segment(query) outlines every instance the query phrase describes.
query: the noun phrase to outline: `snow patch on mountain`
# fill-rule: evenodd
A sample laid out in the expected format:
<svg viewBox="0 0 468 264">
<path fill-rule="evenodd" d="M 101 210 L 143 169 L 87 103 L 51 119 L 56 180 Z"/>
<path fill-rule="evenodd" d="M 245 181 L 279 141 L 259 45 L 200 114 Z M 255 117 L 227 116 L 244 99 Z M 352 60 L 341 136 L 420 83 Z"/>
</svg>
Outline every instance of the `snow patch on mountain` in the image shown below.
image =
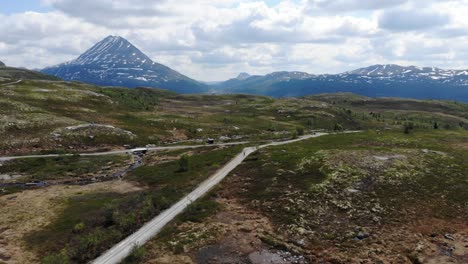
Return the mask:
<svg viewBox="0 0 468 264">
<path fill-rule="evenodd" d="M 118 36 L 109 36 L 96 44 L 74 60 L 55 66 L 44 69 L 43 72 L 57 76 L 65 80 L 80 81 L 87 82 L 99 85 L 121 86 L 130 87 L 144 86 L 168 89 L 184 93 L 193 93 L 204 92 L 207 88 L 206 86 L 177 72 L 163 65 L 153 61 L 136 47 L 125 39 Z"/>
</svg>

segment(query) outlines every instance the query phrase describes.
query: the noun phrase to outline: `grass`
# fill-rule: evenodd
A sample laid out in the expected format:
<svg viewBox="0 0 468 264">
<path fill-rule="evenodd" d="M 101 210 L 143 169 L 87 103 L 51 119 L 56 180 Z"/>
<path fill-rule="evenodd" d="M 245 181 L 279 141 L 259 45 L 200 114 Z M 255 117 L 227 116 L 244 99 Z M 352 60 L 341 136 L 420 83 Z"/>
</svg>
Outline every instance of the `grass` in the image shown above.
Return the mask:
<svg viewBox="0 0 468 264">
<path fill-rule="evenodd" d="M 129 159 L 129 157 L 125 155 L 107 155 L 105 156 L 86 157 L 76 156 L 67 156 L 48 158 L 38 158 L 18 159 L 6 162 L 0 168 L 0 174 L 16 174 L 25 175 L 20 180 L 36 181 L 53 180 L 57 180 L 65 178 L 82 177 L 85 175 L 91 175 L 110 167 L 110 165 L 118 165 L 123 163 Z"/>
<path fill-rule="evenodd" d="M 153 240 L 175 254 L 181 254 L 186 246 L 192 246 L 205 240 L 216 236 L 216 230 L 206 230 L 199 232 L 193 232 L 193 230 L 184 230 L 183 228 L 179 228 L 182 224 L 195 223 L 202 223 L 211 216 L 220 211 L 224 206 L 220 203 L 216 202 L 213 198 L 215 191 L 211 191 L 210 193 L 190 205 L 182 214 L 178 216 L 161 230 L 161 231 Z M 152 252 L 152 243 L 145 245 L 146 252 Z M 149 260 L 152 254 L 147 254 L 140 263 L 144 263 Z"/>
<path fill-rule="evenodd" d="M 0 196 L 5 195 L 7 195 L 20 192 L 24 190 L 24 188 L 22 187 L 12 186 L 8 186 L 10 187 L 4 187 L 0 189 Z"/>
<path fill-rule="evenodd" d="M 211 200 L 206 199 L 202 199 L 198 201 L 197 201 L 188 207 L 186 211 L 181 215 L 179 219 L 183 222 L 196 222 L 200 223 L 204 221 L 203 220 L 212 215 L 220 210 L 221 206 L 218 202 Z"/>
<path fill-rule="evenodd" d="M 329 197 L 340 197 L 349 184 L 374 180 L 371 172 L 337 159 L 339 151 L 361 156 L 367 151 L 376 153 L 428 149 L 449 153 L 450 159 L 427 154 L 421 161 L 428 171 L 411 179 L 412 166 L 423 166 L 417 162 L 393 167 L 411 180 L 401 186 L 389 181 L 381 182 L 373 189 L 385 207 L 408 205 L 427 199 L 431 202 L 443 195 L 441 202 L 434 202 L 431 212 L 439 208 L 442 216 L 454 215 L 452 204 L 466 206 L 466 150 L 452 146 L 467 141 L 468 117 L 468 105 L 454 102 L 395 99 L 372 99 L 348 94 L 324 95 L 301 98 L 274 99 L 265 97 L 242 95 L 179 95 L 161 90 L 108 88 L 79 83 L 30 81 L 0 88 L 0 154 L 63 152 L 121 147 L 125 144 L 140 146 L 200 139 L 241 136 L 241 140 L 260 140 L 288 137 L 298 128 L 332 130 L 336 127 L 371 130 L 363 133 L 348 135 L 332 135 L 295 144 L 269 148 L 253 155 L 237 170 L 242 175 L 249 175 L 252 179 L 246 179 L 247 192 L 238 192 L 245 201 L 273 202 L 272 212 L 260 207 L 280 224 L 296 223 L 302 213 L 304 219 L 317 219 L 316 215 L 307 210 L 311 204 L 298 208 L 292 204 L 290 212 L 284 211 L 286 190 L 298 191 L 308 201 L 329 202 L 329 207 L 322 209 L 337 218 L 346 217 L 345 204 Z M 239 151 L 240 147 L 208 152 L 197 152 L 189 157 L 188 170 L 182 171 L 177 161 L 141 167 L 129 175 L 129 179 L 145 186 L 148 190 L 128 195 L 108 194 L 83 196 L 67 201 L 67 208 L 56 222 L 29 237 L 30 244 L 42 255 L 51 253 L 51 261 L 66 253 L 71 262 L 82 262 L 88 260 L 176 201 Z M 17 172 L 32 175 L 30 179 L 37 180 L 72 177 L 95 172 L 113 160 L 69 158 L 21 161 L 0 167 L 2 173 Z M 86 123 L 108 124 L 131 132 L 136 136 L 130 137 L 108 130 L 88 130 L 54 139 L 53 133 L 63 131 L 65 127 Z M 190 209 L 196 222 L 215 211 L 215 204 L 202 204 Z M 376 197 L 364 197 L 350 201 L 351 205 L 365 204 Z M 60 243 L 43 239 L 49 235 L 60 237 Z M 403 135 L 403 126 L 410 123 L 414 129 Z M 329 237 L 340 236 L 326 230 Z M 333 223 L 333 219 L 321 219 L 326 223 Z M 308 228 L 318 228 L 318 224 L 309 224 Z M 402 192 L 408 200 L 399 199 Z M 434 123 L 439 124 L 439 129 L 434 130 Z"/>
<path fill-rule="evenodd" d="M 39 150 L 62 149 L 67 150 L 69 146 L 79 150 L 87 148 L 114 147 L 126 144 L 136 145 L 157 144 L 165 142 L 175 142 L 185 139 L 205 139 L 209 137 L 217 138 L 221 136 L 240 136 L 244 139 L 256 140 L 282 137 L 276 133 L 293 131 L 297 127 L 332 130 L 337 123 L 345 129 L 391 129 L 400 130 L 406 122 L 412 122 L 415 127 L 430 130 L 436 121 L 443 130 L 455 130 L 468 128 L 467 112 L 468 108 L 467 104 L 442 101 L 426 101 L 395 99 L 374 99 L 344 94 L 315 96 L 311 97 L 276 99 L 258 96 L 236 95 L 179 95 L 162 90 L 141 88 L 137 89 L 107 88 L 80 83 L 64 82 L 48 82 L 28 80 L 10 87 L 3 87 L 0 91 L 0 120 L 4 120 L 5 129 L 0 124 L 0 130 L 5 136 L 0 141 L 0 152 L 16 153 L 20 149 Z M 54 140 L 50 134 L 67 126 L 92 122 L 111 125 L 130 131 L 137 136 L 131 138 L 106 131 L 88 131 L 80 135 L 65 137 L 61 140 Z"/>
<path fill-rule="evenodd" d="M 199 155 L 195 155 L 188 157 L 188 170 L 184 171 L 180 171 L 179 161 L 173 161 L 160 164 L 153 166 L 142 166 L 131 173 L 128 177 L 128 179 L 151 186 L 170 186 L 176 188 L 184 188 L 184 186 L 191 185 L 195 182 L 199 182 L 223 164 L 227 162 L 241 151 L 242 146 L 237 146 L 233 147 L 227 148 L 221 150 L 205 152 Z"/>
<path fill-rule="evenodd" d="M 233 172 L 237 177 L 228 177 L 224 184 L 196 203 L 169 225 L 150 243 L 145 248 L 148 253 L 142 263 L 165 249 L 175 255 L 193 256 L 201 245 L 217 245 L 223 239 L 196 227 L 208 221 L 223 206 L 212 197 L 229 197 L 269 217 L 274 224 L 277 233 L 259 235 L 262 242 L 271 247 L 291 251 L 290 242 L 300 238 L 310 241 L 321 250 L 323 246 L 329 245 L 353 252 L 356 248 L 369 246 L 355 242 L 356 232 L 364 227 L 368 230 L 379 229 L 386 224 L 396 225 L 415 219 L 430 219 L 434 217 L 442 219 L 462 219 L 467 216 L 462 210 L 468 203 L 468 174 L 467 151 L 455 146 L 468 141 L 468 133 L 460 131 L 414 129 L 409 135 L 399 131 L 369 131 L 353 134 L 337 134 L 312 139 L 293 144 L 267 148 L 253 154 Z M 369 168 L 365 160 L 376 155 L 396 155 L 406 155 L 407 159 L 392 161 L 380 169 L 372 168 L 377 162 L 371 159 Z M 424 155 L 423 149 L 442 151 L 448 156 L 430 152 Z M 360 193 L 348 194 L 347 188 L 358 188 Z M 183 251 L 189 247 L 189 254 Z M 311 235 L 303 230 L 312 231 Z"/>
<path fill-rule="evenodd" d="M 128 256 L 120 263 L 123 264 L 137 264 L 142 262 L 146 254 L 146 251 L 144 247 L 140 246 L 135 246 L 132 250 L 129 256 Z"/>
<path fill-rule="evenodd" d="M 360 225 L 370 225 L 368 216 L 375 215 L 383 218 L 388 222 L 403 218 L 399 210 L 408 210 L 413 213 L 409 217 L 416 217 L 418 212 L 437 217 L 452 218 L 460 216 L 460 211 L 468 202 L 468 161 L 468 154 L 466 150 L 454 148 L 454 144 L 468 142 L 468 133 L 461 131 L 434 131 L 416 130 L 408 135 L 398 132 L 382 132 L 368 131 L 363 133 L 330 135 L 294 144 L 269 148 L 249 157 L 245 163 L 235 170 L 237 175 L 249 175 L 249 179 L 245 181 L 245 191 L 239 191 L 238 194 L 247 204 L 254 199 L 270 205 L 271 210 L 261 206 L 256 208 L 270 216 L 277 225 L 289 225 L 297 222 L 298 218 L 305 219 L 314 219 L 324 217 L 315 215 L 314 210 L 308 210 L 306 205 L 301 206 L 301 202 L 286 202 L 283 198 L 309 200 L 316 204 L 326 208 L 325 216 L 347 218 L 346 214 L 347 208 L 355 208 L 353 219 L 348 220 Z M 382 170 L 367 165 L 360 167 L 359 163 L 369 158 L 367 153 L 404 153 L 408 158 Z M 366 212 L 374 206 L 367 203 L 377 200 L 383 209 L 381 215 Z M 346 188 L 364 188 L 368 188 L 352 199 L 346 195 Z M 423 154 L 422 149 L 428 149 L 432 151 L 441 151 L 448 154 Z M 310 224 L 307 228 L 321 228 Z M 290 195 L 298 190 L 301 195 Z M 329 229 L 340 230 L 338 225 Z"/>
<path fill-rule="evenodd" d="M 56 221 L 48 225 L 42 230 L 31 233 L 26 239 L 28 245 L 36 252 L 45 259 L 54 259 L 64 252 L 71 263 L 84 263 L 96 257 L 105 250 L 133 232 L 147 221 L 169 207 L 190 191 L 240 151 L 241 146 L 237 146 L 213 151 L 201 150 L 188 157 L 189 166 L 187 171 L 180 172 L 177 161 L 163 163 L 156 166 L 143 166 L 132 172 L 128 179 L 147 186 L 145 190 L 128 194 L 106 193 L 100 193 L 81 195 L 69 199 L 66 203 L 64 211 L 58 216 Z M 203 217 L 215 210 L 217 206 L 210 203 L 202 203 L 188 209 L 194 213 L 191 220 L 202 221 Z"/>
</svg>

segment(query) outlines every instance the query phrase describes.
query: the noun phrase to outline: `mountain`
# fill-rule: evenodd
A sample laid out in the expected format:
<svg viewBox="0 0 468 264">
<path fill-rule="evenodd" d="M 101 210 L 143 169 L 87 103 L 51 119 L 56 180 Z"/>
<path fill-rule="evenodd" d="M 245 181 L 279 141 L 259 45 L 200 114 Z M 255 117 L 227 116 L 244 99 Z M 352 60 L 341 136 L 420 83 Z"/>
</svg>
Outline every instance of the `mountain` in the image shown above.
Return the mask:
<svg viewBox="0 0 468 264">
<path fill-rule="evenodd" d="M 220 92 L 227 93 L 239 93 L 256 94 L 277 97 L 290 97 L 324 93 L 349 92 L 372 97 L 399 97 L 423 99 L 440 99 L 468 101 L 468 70 L 446 70 L 433 67 L 426 67 L 422 68 L 413 66 L 406 67 L 397 65 L 375 65 L 339 74 L 312 75 L 300 72 L 277 72 L 262 76 L 252 76 L 242 79 L 236 78 L 217 84 L 215 88 Z"/>
<path fill-rule="evenodd" d="M 399 79 L 403 81 L 431 80 L 440 81 L 445 83 L 449 82 L 453 84 L 468 85 L 468 70 L 448 70 L 432 67 L 422 67 L 424 68 L 413 66 L 405 67 L 391 64 L 393 65 L 376 65 L 365 68 L 358 69 L 347 73 L 348 74 L 367 76 L 380 79 Z"/>
<path fill-rule="evenodd" d="M 286 91 L 281 92 L 279 91 L 275 91 L 275 86 L 280 83 L 286 83 L 292 81 L 309 79 L 315 76 L 302 72 L 289 72 L 283 71 L 281 72 L 276 72 L 268 74 L 263 76 L 257 75 L 252 76 L 245 73 L 242 73 L 237 77 L 218 84 L 214 86 L 215 90 L 224 92 L 225 93 L 247 93 L 265 95 L 280 97 L 289 96 Z M 282 95 L 277 95 L 278 92 L 283 93 Z"/>
<path fill-rule="evenodd" d="M 132 88 L 141 86 L 166 89 L 181 93 L 198 93 L 207 92 L 208 86 L 198 82 L 173 70 L 168 67 L 153 61 L 137 48 L 124 38 L 117 36 L 108 36 L 81 55 L 75 60 L 51 67 L 43 69 L 42 72 L 56 76 L 65 80 L 86 82 L 98 85 L 115 86 L 120 86 Z"/>
<path fill-rule="evenodd" d="M 23 68 L 18 68 L 6 66 L 1 60 L 0 63 L 0 80 L 4 79 L 11 80 L 50 80 L 55 81 L 60 79 L 54 76 L 48 75 L 37 71 L 25 69 Z"/>
<path fill-rule="evenodd" d="M 244 80 L 250 77 L 251 77 L 251 75 L 247 73 L 243 72 L 239 74 L 235 79 L 240 80 Z"/>
</svg>

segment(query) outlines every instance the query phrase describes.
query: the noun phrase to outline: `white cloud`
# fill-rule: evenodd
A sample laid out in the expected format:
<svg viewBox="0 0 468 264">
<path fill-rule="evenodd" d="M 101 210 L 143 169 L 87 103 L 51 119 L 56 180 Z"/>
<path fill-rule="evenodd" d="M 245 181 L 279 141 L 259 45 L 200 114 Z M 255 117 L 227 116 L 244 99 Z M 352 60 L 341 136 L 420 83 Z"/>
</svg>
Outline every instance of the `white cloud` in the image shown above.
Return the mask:
<svg viewBox="0 0 468 264">
<path fill-rule="evenodd" d="M 401 5 L 408 2 L 408 0 L 308 0 L 307 10 L 312 11 L 319 10 L 323 11 L 323 10 L 335 12 L 350 12 L 358 10 L 374 10 L 387 8 Z"/>
<path fill-rule="evenodd" d="M 335 73 L 374 63 L 394 63 L 424 65 L 444 67 L 468 68 L 467 59 L 468 0 L 381 0 L 284 0 L 272 5 L 260 0 L 253 1 L 241 0 L 181 0 L 177 1 L 161 0 L 82 0 L 79 4 L 71 0 L 43 0 L 55 10 L 44 14 L 29 12 L 0 16 L 0 59 L 10 65 L 37 68 L 51 65 L 74 58 L 98 41 L 108 35 L 120 35 L 125 37 L 153 59 L 169 66 L 191 77 L 202 80 L 222 80 L 236 75 L 243 70 L 257 75 L 280 70 L 299 70 L 314 73 Z"/>
</svg>

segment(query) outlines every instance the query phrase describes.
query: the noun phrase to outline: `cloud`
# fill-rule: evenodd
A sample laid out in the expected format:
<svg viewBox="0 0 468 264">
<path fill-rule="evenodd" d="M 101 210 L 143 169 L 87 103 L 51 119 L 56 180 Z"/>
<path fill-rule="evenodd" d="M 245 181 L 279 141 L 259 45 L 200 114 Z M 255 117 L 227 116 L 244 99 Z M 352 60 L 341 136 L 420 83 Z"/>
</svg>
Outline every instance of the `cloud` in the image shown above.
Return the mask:
<svg viewBox="0 0 468 264">
<path fill-rule="evenodd" d="M 434 10 L 411 10 L 397 9 L 394 9 L 383 12 L 379 19 L 379 26 L 385 29 L 397 31 L 404 31 L 421 30 L 425 29 L 438 27 L 446 25 L 450 22 L 450 18 L 447 14 L 443 14 L 438 12 Z"/>
<path fill-rule="evenodd" d="M 330 11 L 335 12 L 350 12 L 360 10 L 373 10 L 382 9 L 390 7 L 398 6 L 408 2 L 408 0 L 308 0 L 307 10 L 311 11 L 322 10 Z"/>
<path fill-rule="evenodd" d="M 205 80 L 222 80 L 235 76 L 242 71 L 258 74 L 284 70 L 295 70 L 313 73 L 337 73 L 376 63 L 396 63 L 429 66 L 467 68 L 468 20 L 468 0 L 281 0 L 274 3 L 258 0 L 178 0 L 83 0 L 78 3 L 71 0 L 42 0 L 54 10 L 45 13 L 27 12 L 8 15 L 0 15 L 0 59 L 11 65 L 41 68 L 73 59 L 107 35 L 120 35 L 128 39 L 151 58 L 196 79 Z"/>
<path fill-rule="evenodd" d="M 191 28 L 196 39 L 209 42 L 228 43 L 232 45 L 244 44 L 267 43 L 288 44 L 292 45 L 298 43 L 327 43 L 331 45 L 336 44 L 343 43 L 347 37 L 371 35 L 375 33 L 376 29 L 376 25 L 372 20 L 363 18 L 357 18 L 350 16 L 331 17 L 323 16 L 304 16 L 299 7 L 293 9 L 289 9 L 282 7 L 274 9 L 267 6 L 263 3 L 256 3 L 240 5 L 238 8 L 232 9 L 232 15 L 227 15 L 226 22 L 216 24 L 200 21 L 193 24 Z"/>
</svg>

